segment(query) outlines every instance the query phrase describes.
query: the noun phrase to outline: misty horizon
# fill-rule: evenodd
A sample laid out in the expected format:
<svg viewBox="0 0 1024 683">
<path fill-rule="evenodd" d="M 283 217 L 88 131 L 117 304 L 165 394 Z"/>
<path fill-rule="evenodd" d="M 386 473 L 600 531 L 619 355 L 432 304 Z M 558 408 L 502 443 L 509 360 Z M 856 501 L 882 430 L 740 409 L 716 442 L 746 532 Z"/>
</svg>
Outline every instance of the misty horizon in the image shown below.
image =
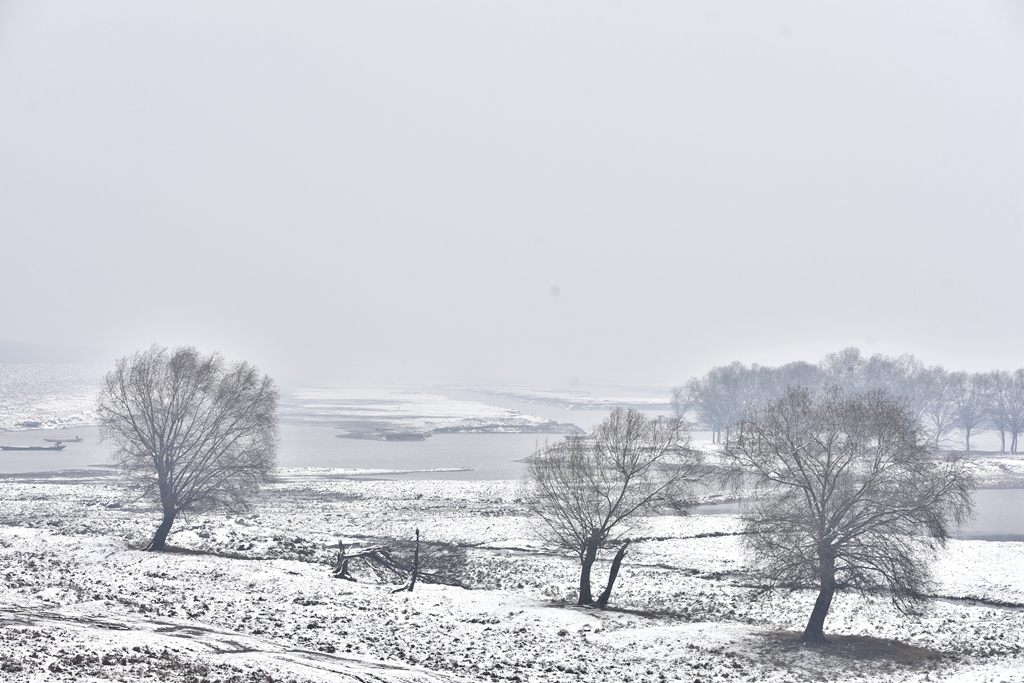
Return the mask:
<svg viewBox="0 0 1024 683">
<path fill-rule="evenodd" d="M 857 3 L 567 0 L 269 3 L 0 0 L 0 576 L 0 676 L 3 680 L 507 682 L 1020 680 L 1024 665 L 1024 334 L 1024 3 L 1019 0 L 865 0 Z"/>
<path fill-rule="evenodd" d="M 201 5 L 56 5 L 14 2 L 0 5 L 0 201 L 7 258 L 0 273 L 4 357 L 110 360 L 151 346 L 187 345 L 250 361 L 283 384 L 474 384 L 671 386 L 730 361 L 775 365 L 857 346 L 867 355 L 911 353 L 930 364 L 975 371 L 1024 366 L 1016 264 L 1024 247 L 1024 15 L 1015 3 L 807 5 L 537 4 L 308 5 L 302 8 Z"/>
</svg>

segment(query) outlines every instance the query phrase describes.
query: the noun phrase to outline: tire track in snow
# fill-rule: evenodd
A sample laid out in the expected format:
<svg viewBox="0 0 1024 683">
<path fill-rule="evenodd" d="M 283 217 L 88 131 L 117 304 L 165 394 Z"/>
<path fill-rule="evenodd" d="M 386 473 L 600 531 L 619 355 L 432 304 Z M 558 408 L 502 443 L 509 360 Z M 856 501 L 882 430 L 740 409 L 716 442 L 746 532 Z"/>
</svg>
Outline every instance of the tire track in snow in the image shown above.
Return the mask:
<svg viewBox="0 0 1024 683">
<path fill-rule="evenodd" d="M 195 654 L 213 662 L 218 660 L 228 662 L 241 660 L 251 665 L 269 663 L 288 670 L 289 674 L 314 678 L 329 676 L 329 680 L 389 683 L 468 683 L 469 679 L 446 673 L 394 662 L 346 656 L 287 647 L 247 635 L 205 626 L 139 618 L 129 615 L 121 615 L 116 618 L 13 606 L 0 606 L 0 626 L 33 627 L 57 627 L 88 632 L 95 637 L 106 631 L 111 634 L 111 642 L 122 647 L 136 643 L 154 647 L 185 646 Z"/>
</svg>

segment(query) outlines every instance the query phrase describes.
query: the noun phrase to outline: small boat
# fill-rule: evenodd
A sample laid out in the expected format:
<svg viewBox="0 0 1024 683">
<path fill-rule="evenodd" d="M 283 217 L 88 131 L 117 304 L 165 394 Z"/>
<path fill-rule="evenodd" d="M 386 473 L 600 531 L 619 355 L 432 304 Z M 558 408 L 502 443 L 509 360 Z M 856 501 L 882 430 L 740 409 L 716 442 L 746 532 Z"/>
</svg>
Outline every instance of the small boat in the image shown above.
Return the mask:
<svg viewBox="0 0 1024 683">
<path fill-rule="evenodd" d="M 52 446 L 0 446 L 0 450 L 7 451 L 58 451 L 62 450 L 66 447 L 63 443 L 59 443 Z"/>
<path fill-rule="evenodd" d="M 77 437 L 65 439 L 58 439 L 44 438 L 43 440 L 47 442 L 60 444 L 61 443 L 78 443 L 83 441 L 81 437 L 75 436 Z"/>
</svg>

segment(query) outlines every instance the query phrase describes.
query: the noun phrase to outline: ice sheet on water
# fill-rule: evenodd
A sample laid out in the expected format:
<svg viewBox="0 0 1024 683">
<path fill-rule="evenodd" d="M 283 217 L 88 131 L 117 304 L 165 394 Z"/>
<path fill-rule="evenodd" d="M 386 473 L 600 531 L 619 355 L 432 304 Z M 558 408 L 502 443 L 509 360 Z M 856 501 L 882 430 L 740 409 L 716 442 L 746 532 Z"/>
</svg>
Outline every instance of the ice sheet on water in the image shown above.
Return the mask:
<svg viewBox="0 0 1024 683">
<path fill-rule="evenodd" d="M 281 418 L 292 423 L 331 426 L 351 433 L 364 434 L 383 432 L 432 433 L 437 432 L 558 432 L 565 428 L 555 421 L 480 402 L 455 399 L 437 394 L 409 389 L 347 389 L 307 388 L 282 393 Z"/>
<path fill-rule="evenodd" d="M 0 364 L 0 430 L 13 430 L 37 428 L 55 428 L 96 424 L 95 401 L 106 367 L 92 364 Z"/>
<path fill-rule="evenodd" d="M 422 433 L 445 432 L 543 432 L 562 433 L 567 429 L 555 421 L 480 402 L 454 399 L 436 394 L 408 389 L 375 388 L 351 389 L 308 388 L 283 393 L 280 412 L 282 418 L 293 423 L 331 426 L 354 432 L 405 432 Z M 96 424 L 95 401 L 106 367 L 92 364 L 0 364 L 0 430 L 43 429 Z"/>
<path fill-rule="evenodd" d="M 617 407 L 629 407 L 641 410 L 657 411 L 670 409 L 671 405 L 668 397 L 646 397 L 625 395 L 605 396 L 597 396 L 587 391 L 577 390 L 555 390 L 524 387 L 466 387 L 466 389 L 475 392 L 514 399 L 519 401 L 550 405 L 571 410 L 606 410 Z"/>
</svg>

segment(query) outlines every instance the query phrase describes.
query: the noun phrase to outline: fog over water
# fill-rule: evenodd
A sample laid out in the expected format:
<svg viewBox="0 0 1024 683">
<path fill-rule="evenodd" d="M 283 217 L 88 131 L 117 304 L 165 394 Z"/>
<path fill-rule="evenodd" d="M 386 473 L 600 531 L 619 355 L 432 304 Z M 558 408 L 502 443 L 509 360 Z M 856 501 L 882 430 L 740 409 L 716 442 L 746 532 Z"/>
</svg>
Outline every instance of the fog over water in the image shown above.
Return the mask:
<svg viewBox="0 0 1024 683">
<path fill-rule="evenodd" d="M 0 276 L 0 360 L 104 361 L 152 344 L 190 344 L 252 361 L 285 385 L 467 382 L 586 388 L 599 383 L 670 386 L 731 360 L 777 364 L 850 346 L 971 370 L 1024 367 L 1018 266 L 1024 253 L 1024 13 L 1016 3 L 447 3 L 64 3 L 0 2 L 0 220 L 5 256 Z"/>
</svg>

